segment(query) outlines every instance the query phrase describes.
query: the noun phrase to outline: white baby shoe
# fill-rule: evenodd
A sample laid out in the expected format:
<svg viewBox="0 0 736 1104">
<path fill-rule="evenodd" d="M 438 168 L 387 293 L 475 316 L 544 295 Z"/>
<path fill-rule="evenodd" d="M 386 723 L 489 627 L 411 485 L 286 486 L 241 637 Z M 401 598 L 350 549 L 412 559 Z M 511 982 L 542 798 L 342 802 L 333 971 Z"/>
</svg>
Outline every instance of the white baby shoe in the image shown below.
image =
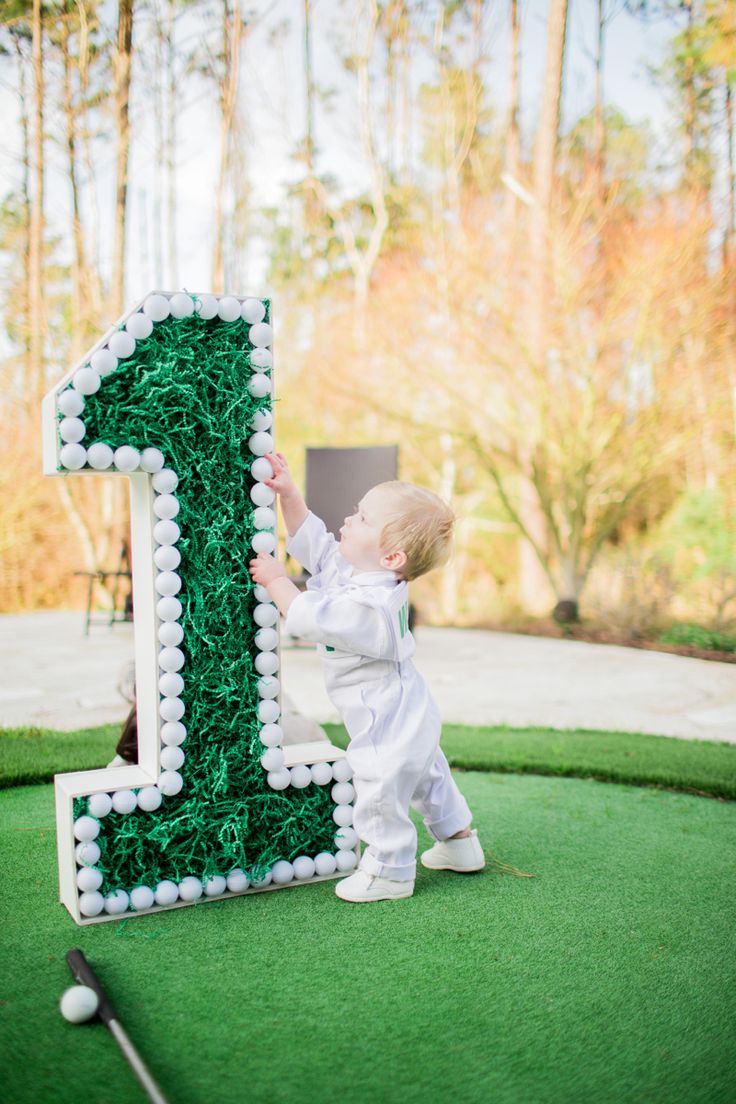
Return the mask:
<svg viewBox="0 0 736 1104">
<path fill-rule="evenodd" d="M 426 868 L 436 870 L 451 870 L 457 872 L 472 872 L 482 870 L 485 866 L 485 857 L 478 837 L 477 830 L 472 830 L 471 836 L 463 838 L 449 839 L 435 843 L 433 847 L 421 854 L 421 863 Z"/>
<path fill-rule="evenodd" d="M 370 875 L 359 869 L 356 873 L 338 882 L 335 888 L 336 895 L 344 900 L 354 902 L 363 902 L 400 899 L 412 896 L 414 887 L 414 880 L 400 881 L 392 880 Z"/>
</svg>

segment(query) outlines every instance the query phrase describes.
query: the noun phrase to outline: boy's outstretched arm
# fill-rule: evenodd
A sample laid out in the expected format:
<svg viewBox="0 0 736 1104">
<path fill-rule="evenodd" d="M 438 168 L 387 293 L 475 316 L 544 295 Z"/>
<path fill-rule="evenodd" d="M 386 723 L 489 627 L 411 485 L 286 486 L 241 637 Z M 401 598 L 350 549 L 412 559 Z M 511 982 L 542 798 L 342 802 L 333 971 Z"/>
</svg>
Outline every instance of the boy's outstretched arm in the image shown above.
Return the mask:
<svg viewBox="0 0 736 1104">
<path fill-rule="evenodd" d="M 254 582 L 265 586 L 280 612 L 285 617 L 292 603 L 301 592 L 288 577 L 285 567 L 269 554 L 261 551 L 256 558 L 250 560 L 249 569 Z"/>
<path fill-rule="evenodd" d="M 282 453 L 265 454 L 273 469 L 274 473 L 273 478 L 264 480 L 265 485 L 275 491 L 279 497 L 283 516 L 289 538 L 294 536 L 303 523 L 309 512 L 305 502 L 294 482 L 290 473 L 286 459 Z"/>
</svg>

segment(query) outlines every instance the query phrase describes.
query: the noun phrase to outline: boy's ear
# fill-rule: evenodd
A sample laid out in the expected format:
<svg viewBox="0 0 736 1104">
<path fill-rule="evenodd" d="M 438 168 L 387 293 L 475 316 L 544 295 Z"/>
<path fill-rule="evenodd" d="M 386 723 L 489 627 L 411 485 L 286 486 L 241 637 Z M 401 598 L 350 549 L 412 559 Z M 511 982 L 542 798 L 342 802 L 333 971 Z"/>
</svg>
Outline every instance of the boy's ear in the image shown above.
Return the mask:
<svg viewBox="0 0 736 1104">
<path fill-rule="evenodd" d="M 405 552 L 401 551 L 396 551 L 383 556 L 380 562 L 381 566 L 389 570 L 396 572 L 400 571 L 407 563 L 407 557 Z"/>
</svg>

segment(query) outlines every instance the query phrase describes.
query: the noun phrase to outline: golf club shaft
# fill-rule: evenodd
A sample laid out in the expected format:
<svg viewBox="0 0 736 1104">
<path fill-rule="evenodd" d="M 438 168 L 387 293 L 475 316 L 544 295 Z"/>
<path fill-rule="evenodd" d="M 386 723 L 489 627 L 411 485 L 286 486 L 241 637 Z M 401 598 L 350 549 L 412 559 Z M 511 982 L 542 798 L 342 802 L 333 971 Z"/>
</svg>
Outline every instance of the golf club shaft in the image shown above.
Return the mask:
<svg viewBox="0 0 736 1104">
<path fill-rule="evenodd" d="M 144 1063 L 131 1040 L 118 1020 L 112 1018 L 107 1022 L 108 1027 L 119 1046 L 125 1058 L 138 1078 L 142 1086 L 153 1104 L 167 1104 L 167 1101 Z"/>
</svg>

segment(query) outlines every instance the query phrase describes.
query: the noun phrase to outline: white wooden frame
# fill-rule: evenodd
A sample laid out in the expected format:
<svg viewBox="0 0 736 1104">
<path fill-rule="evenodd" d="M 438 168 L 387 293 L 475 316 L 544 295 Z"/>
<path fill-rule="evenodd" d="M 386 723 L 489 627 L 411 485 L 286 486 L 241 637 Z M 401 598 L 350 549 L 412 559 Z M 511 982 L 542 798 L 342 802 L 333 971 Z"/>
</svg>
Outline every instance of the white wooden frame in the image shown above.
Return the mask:
<svg viewBox="0 0 736 1104">
<path fill-rule="evenodd" d="M 156 785 L 161 771 L 157 624 L 153 553 L 155 549 L 152 475 L 139 471 L 128 474 L 111 470 L 100 472 L 88 469 L 74 471 L 60 470 L 57 398 L 67 387 L 76 371 L 87 364 L 94 353 L 104 347 L 130 316 L 138 312 L 152 293 L 172 298 L 173 292 L 160 291 L 149 293 L 122 316 L 88 352 L 45 396 L 42 403 L 43 474 L 58 476 L 111 476 L 130 479 L 132 547 L 132 579 L 135 612 L 134 635 L 139 761 L 137 765 L 67 773 L 54 776 L 60 900 L 79 926 L 129 918 L 179 907 L 335 879 L 344 876 L 342 871 L 278 885 L 252 886 L 240 892 L 229 891 L 213 897 L 203 896 L 196 902 L 178 901 L 170 905 L 155 905 L 151 908 L 87 917 L 80 913 L 76 873 L 73 801 L 79 797 Z M 323 741 L 284 746 L 285 767 L 335 762 L 345 757 L 344 750 Z M 271 367 L 272 407 L 275 396 L 274 371 Z M 358 863 L 360 856 L 360 842 L 353 849 Z M 258 296 L 233 296 L 240 302 Z M 278 515 L 274 532 L 278 541 Z M 206 293 L 190 293 L 195 298 Z M 281 709 L 280 690 L 277 700 Z"/>
</svg>

